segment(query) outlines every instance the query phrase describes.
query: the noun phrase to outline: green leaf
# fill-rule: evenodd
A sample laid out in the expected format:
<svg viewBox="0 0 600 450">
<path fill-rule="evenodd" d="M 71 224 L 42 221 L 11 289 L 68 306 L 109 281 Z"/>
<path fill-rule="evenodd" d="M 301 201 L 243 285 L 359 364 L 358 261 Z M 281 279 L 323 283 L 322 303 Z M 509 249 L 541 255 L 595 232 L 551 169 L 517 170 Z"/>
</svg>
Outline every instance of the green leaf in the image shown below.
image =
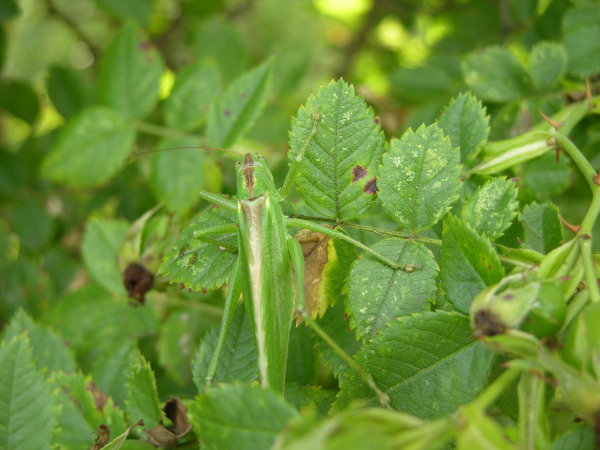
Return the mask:
<svg viewBox="0 0 600 450">
<path fill-rule="evenodd" d="M 55 399 L 51 392 L 50 386 L 35 367 L 28 341 L 25 335 L 20 335 L 8 343 L 4 342 L 0 345 L 0 448 L 20 450 L 50 448 L 52 440 L 57 410 L 55 406 Z"/>
<path fill-rule="evenodd" d="M 4 79 L 0 81 L 0 109 L 10 113 L 14 116 L 19 118 L 31 125 L 36 121 L 39 113 L 39 101 L 36 93 L 29 85 L 21 81 Z"/>
<path fill-rule="evenodd" d="M 379 164 L 384 143 L 384 136 L 378 119 L 362 97 L 356 95 L 353 87 L 341 79 L 336 82 L 332 81 L 328 86 L 320 88 L 316 96 L 312 95 L 308 98 L 306 105 L 301 107 L 291 125 L 289 158 L 293 165 L 304 151 L 303 159 L 298 164 L 295 182 L 297 190 L 309 206 L 325 216 L 342 220 L 349 220 L 355 218 L 374 206 L 377 189 L 376 180 Z"/>
<path fill-rule="evenodd" d="M 212 60 L 216 61 L 225 82 L 230 82 L 242 73 L 247 66 L 248 62 L 248 55 L 241 37 L 236 27 L 214 14 L 211 19 L 206 21 L 200 26 L 195 29 L 192 36 L 193 48 L 198 56 L 198 60 Z M 217 4 L 217 0 L 210 3 Z"/>
<path fill-rule="evenodd" d="M 199 202 L 198 191 L 205 187 L 204 167 L 206 155 L 202 150 L 184 149 L 178 151 L 170 151 L 160 152 L 153 156 L 151 177 L 152 187 L 160 202 L 164 202 L 169 210 L 183 213 Z M 161 141 L 157 148 L 163 149 L 198 146 L 199 142 L 193 139 L 181 139 L 169 139 Z"/>
<path fill-rule="evenodd" d="M 568 60 L 568 68 L 570 72 L 580 77 L 587 77 L 592 75 L 600 70 L 600 61 L 597 57 L 600 51 L 600 30 L 598 26 L 600 22 L 600 8 L 598 4 L 581 2 L 579 5 L 568 10 L 563 19 L 563 42 L 567 52 Z"/>
<path fill-rule="evenodd" d="M 391 408 L 425 419 L 435 419 L 454 412 L 459 406 L 473 400 L 485 385 L 495 356 L 480 342 L 473 339 L 468 317 L 454 313 L 438 311 L 402 317 L 364 346 L 355 357 L 358 363 L 371 374 L 380 388 L 389 395 Z M 371 406 L 379 405 L 377 397 L 356 372 L 350 369 L 341 384 L 341 389 L 334 407 L 338 410 L 347 406 L 350 401 L 361 399 Z"/>
<path fill-rule="evenodd" d="M 457 198 L 461 183 L 459 179 L 460 171 L 460 155 L 458 149 L 452 148 L 450 140 L 435 124 L 428 127 L 422 126 L 415 132 L 409 128 L 400 139 L 392 139 L 391 150 L 384 155 L 380 179 L 378 183 L 380 199 L 387 213 L 403 227 L 414 233 L 429 228 L 442 219 Z"/>
<path fill-rule="evenodd" d="M 128 441 L 126 440 L 128 436 L 132 429 L 142 424 L 139 422 L 132 425 L 108 444 L 101 449 L 104 450 L 118 450 L 122 448 L 129 450 L 137 450 L 146 448 L 147 449 L 154 448 L 148 444 L 142 443 L 139 441 Z M 142 445 L 135 445 L 140 444 Z"/>
<path fill-rule="evenodd" d="M 124 159 L 130 151 L 133 145 L 135 137 L 135 132 L 119 114 L 102 107 L 94 107 L 83 111 L 69 122 L 61 132 L 50 152 L 42 163 L 42 174 L 53 181 L 75 187 L 94 187 L 106 182 L 117 172 L 121 169 Z"/>
<path fill-rule="evenodd" d="M 569 158 L 563 157 L 557 162 L 554 152 L 547 152 L 542 155 L 521 165 L 521 182 L 533 191 L 537 197 L 547 197 L 551 195 L 560 193 L 567 188 L 573 179 L 573 168 Z"/>
<path fill-rule="evenodd" d="M 546 92 L 552 89 L 560 80 L 565 72 L 567 61 L 567 55 L 565 49 L 561 44 L 542 41 L 538 43 L 532 48 L 529 63 L 529 74 L 534 85 L 540 92 Z"/>
<path fill-rule="evenodd" d="M 214 63 L 204 63 L 194 64 L 185 68 L 178 74 L 170 95 L 165 102 L 164 107 L 165 122 L 169 127 L 181 130 L 191 130 L 199 126 L 207 114 L 209 105 L 219 94 L 221 87 L 217 68 Z"/>
<path fill-rule="evenodd" d="M 27 332 L 32 352 L 33 359 L 39 369 L 45 369 L 50 373 L 61 370 L 67 372 L 73 372 L 76 366 L 75 359 L 69 348 L 66 346 L 63 338 L 53 331 L 37 324 L 21 309 L 12 318 L 3 336 L 3 340 L 7 342 L 21 334 Z"/>
<path fill-rule="evenodd" d="M 563 237 L 562 232 L 562 227 L 557 207 L 551 204 L 539 204 L 534 202 L 526 206 L 520 215 L 520 219 L 525 228 L 525 243 L 535 250 L 547 254 L 555 248 L 561 245 Z"/>
<path fill-rule="evenodd" d="M 54 229 L 54 223 L 49 216 L 43 203 L 39 200 L 29 198 L 21 201 L 15 205 L 11 221 L 14 231 L 19 235 L 20 241 L 24 248 L 31 250 L 38 250 L 49 242 L 52 236 Z"/>
<path fill-rule="evenodd" d="M 163 63 L 158 52 L 148 43 L 138 39 L 136 28 L 129 24 L 124 26 L 105 52 L 102 61 L 98 87 L 99 96 L 103 104 L 119 112 L 127 119 L 142 119 L 150 113 L 158 99 L 160 78 L 163 71 Z"/>
<path fill-rule="evenodd" d="M 588 424 L 578 423 L 570 428 L 566 431 L 558 435 L 549 447 L 549 450 L 592 450 L 595 448 L 594 441 L 594 431 Z"/>
<path fill-rule="evenodd" d="M 182 233 L 180 238 L 164 258 L 159 270 L 162 275 L 169 277 L 170 281 L 181 283 L 186 287 L 195 291 L 216 289 L 225 283 L 230 275 L 237 254 L 221 250 L 219 243 L 228 248 L 237 248 L 237 234 L 216 235 L 214 243 L 200 241 L 193 236 L 195 232 L 211 226 L 223 225 L 237 222 L 237 217 L 235 212 L 220 208 L 210 207 L 202 212 Z"/>
<path fill-rule="evenodd" d="M 62 66 L 54 65 L 50 67 L 46 83 L 48 94 L 54 106 L 61 115 L 68 119 L 74 116 L 84 108 L 86 103 L 87 92 L 79 75 L 74 70 Z"/>
<path fill-rule="evenodd" d="M 224 345 L 219 361 L 215 378 L 216 382 L 230 383 L 236 380 L 250 382 L 256 379 L 258 374 L 258 368 L 256 360 L 257 350 L 243 306 L 238 306 L 234 314 Z M 192 373 L 194 382 L 200 392 L 206 387 L 206 378 L 210 361 L 214 353 L 221 324 L 213 326 L 202 341 L 194 357 Z"/>
<path fill-rule="evenodd" d="M 475 448 L 495 450 L 509 450 L 515 448 L 507 439 L 503 430 L 495 421 L 485 416 L 481 410 L 469 407 L 466 407 L 461 410 L 461 418 L 465 423 L 461 423 L 456 440 L 458 450 L 469 450 Z"/>
<path fill-rule="evenodd" d="M 123 277 L 118 265 L 118 253 L 122 243 L 126 236 L 129 226 L 125 221 L 119 220 L 93 219 L 88 223 L 84 233 L 82 245 L 82 255 L 85 266 L 91 277 L 99 284 L 110 292 L 120 295 L 127 295 L 123 283 Z"/>
<path fill-rule="evenodd" d="M 129 0 L 125 1 L 119 0 L 94 0 L 101 8 L 110 13 L 123 20 L 133 19 L 141 26 L 145 28 L 149 27 L 154 6 L 154 0 Z"/>
<path fill-rule="evenodd" d="M 458 95 L 446 108 L 437 122 L 438 126 L 442 128 L 445 134 L 449 136 L 453 147 L 459 147 L 461 156 L 461 163 L 465 163 L 473 160 L 479 151 L 482 144 L 486 141 L 489 134 L 489 118 L 486 114 L 486 110 L 482 105 L 480 101 L 470 93 Z"/>
<path fill-rule="evenodd" d="M 517 201 L 517 190 L 513 181 L 502 178 L 491 178 L 483 185 L 478 187 L 476 191 L 467 201 L 462 209 L 461 218 L 477 232 L 488 237 L 492 241 L 494 241 L 503 235 L 504 231 L 509 228 L 513 220 L 517 213 L 518 202 Z"/>
<path fill-rule="evenodd" d="M 51 310 L 44 316 L 44 323 L 60 330 L 62 335 L 76 352 L 81 368 L 85 370 L 95 367 L 111 353 L 120 353 L 121 346 L 128 347 L 125 343 L 134 342 L 141 336 L 151 336 L 156 334 L 158 330 L 158 315 L 156 309 L 149 307 L 132 308 L 123 298 L 117 298 L 112 294 L 96 285 L 88 285 L 53 302 Z"/>
<path fill-rule="evenodd" d="M 277 436 L 284 428 L 288 420 L 297 416 L 297 412 L 279 396 L 270 390 L 238 384 L 232 385 L 225 384 L 202 392 L 191 405 L 189 409 L 194 430 L 207 449 L 215 449 L 234 448 L 240 450 L 258 450 L 271 448 Z"/>
<path fill-rule="evenodd" d="M 339 301 L 332 307 L 330 307 L 322 318 L 317 321 L 319 325 L 333 340 L 339 346 L 350 356 L 354 355 L 360 348 L 360 343 L 357 339 L 355 330 L 351 329 L 349 319 L 345 312 L 344 303 Z M 330 345 L 325 342 L 321 339 L 316 339 L 316 345 L 324 359 L 331 368 L 334 375 L 339 378 L 348 369 L 348 365 L 337 352 L 332 349 Z"/>
<path fill-rule="evenodd" d="M 372 249 L 399 264 L 415 264 L 423 267 L 412 272 L 393 270 L 370 256 L 363 256 L 353 264 L 348 280 L 348 290 L 347 309 L 351 317 L 352 327 L 356 328 L 358 337 L 375 336 L 399 317 L 428 310 L 435 301 L 437 288 L 436 284 L 438 268 L 430 250 L 420 243 L 396 238 L 381 239 Z"/>
<path fill-rule="evenodd" d="M 161 324 L 158 341 L 158 361 L 172 378 L 182 385 L 186 385 L 191 379 L 192 359 L 198 343 L 205 332 L 214 322 L 214 318 L 206 314 L 201 308 L 172 310 L 169 315 Z"/>
<path fill-rule="evenodd" d="M 125 420 L 122 412 L 114 407 L 110 398 L 103 398 L 103 393 L 98 391 L 90 377 L 86 377 L 80 372 L 69 374 L 56 372 L 50 381 L 59 393 L 57 399 L 61 409 L 61 413 L 59 417 L 59 423 L 60 431 L 55 441 L 68 449 L 89 448 L 93 440 L 93 433 L 103 424 L 109 427 L 112 435 L 122 432 L 125 428 Z"/>
<path fill-rule="evenodd" d="M 305 408 L 310 408 L 316 410 L 319 418 L 325 418 L 327 415 L 332 404 L 335 399 L 336 393 L 333 391 L 313 386 L 300 386 L 293 384 L 286 384 L 285 395 L 286 401 L 299 411 Z"/>
<path fill-rule="evenodd" d="M 17 16 L 20 11 L 16 1 L 14 0 L 4 0 L 0 5 L 0 23 L 5 22 Z"/>
<path fill-rule="evenodd" d="M 496 47 L 488 47 L 481 53 L 472 53 L 463 60 L 461 66 L 465 81 L 471 90 L 480 98 L 486 101 L 498 103 L 503 103 L 518 100 L 528 89 L 529 81 L 527 73 L 517 57 L 507 49 Z"/>
<path fill-rule="evenodd" d="M 127 387 L 128 395 L 125 403 L 127 413 L 131 423 L 141 419 L 144 423 L 144 428 L 149 429 L 153 428 L 161 424 L 162 415 L 157 392 L 155 377 L 149 362 L 139 353 L 132 361 L 127 381 Z"/>
<path fill-rule="evenodd" d="M 136 341 L 128 338 L 112 351 L 101 354 L 94 361 L 90 371 L 94 381 L 100 390 L 107 395 L 111 396 L 117 404 L 124 405 L 127 395 L 126 384 L 129 368 L 136 349 Z"/>
<path fill-rule="evenodd" d="M 229 85 L 224 95 L 219 98 L 211 107 L 208 118 L 207 129 L 208 138 L 212 146 L 224 148 L 228 148 L 238 140 L 250 128 L 260 115 L 268 96 L 272 63 L 272 58 L 257 67 L 245 73 Z"/>
<path fill-rule="evenodd" d="M 480 235 L 461 219 L 449 215 L 445 221 L 442 236 L 442 244 L 440 254 L 440 270 L 442 287 L 446 293 L 448 299 L 455 309 L 468 315 L 472 300 L 482 289 L 499 281 L 504 276 L 504 270 L 497 254 L 488 238 Z"/>
</svg>

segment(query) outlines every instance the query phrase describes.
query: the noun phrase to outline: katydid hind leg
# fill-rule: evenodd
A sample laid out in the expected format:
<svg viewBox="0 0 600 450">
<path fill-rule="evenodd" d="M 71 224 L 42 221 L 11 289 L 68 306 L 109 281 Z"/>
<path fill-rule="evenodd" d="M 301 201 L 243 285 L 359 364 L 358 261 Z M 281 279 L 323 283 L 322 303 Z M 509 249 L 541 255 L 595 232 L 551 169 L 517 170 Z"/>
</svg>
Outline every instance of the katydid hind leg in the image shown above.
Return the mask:
<svg viewBox="0 0 600 450">
<path fill-rule="evenodd" d="M 236 305 L 241 293 L 240 276 L 239 259 L 237 259 L 234 266 L 230 283 L 225 302 L 221 326 L 215 350 L 211 359 L 205 380 L 207 385 L 211 385 L 215 381 L 215 377 L 218 366 L 219 359 L 223 349 L 224 343 L 234 315 Z"/>
<path fill-rule="evenodd" d="M 306 307 L 306 302 L 304 292 L 304 256 L 299 242 L 291 236 L 288 240 L 288 249 L 293 269 L 296 288 L 296 314 L 300 316 L 346 363 L 360 375 L 366 385 L 373 390 L 382 406 L 389 407 L 389 396 L 377 386 L 372 376 L 349 355 L 314 321 Z"/>
</svg>

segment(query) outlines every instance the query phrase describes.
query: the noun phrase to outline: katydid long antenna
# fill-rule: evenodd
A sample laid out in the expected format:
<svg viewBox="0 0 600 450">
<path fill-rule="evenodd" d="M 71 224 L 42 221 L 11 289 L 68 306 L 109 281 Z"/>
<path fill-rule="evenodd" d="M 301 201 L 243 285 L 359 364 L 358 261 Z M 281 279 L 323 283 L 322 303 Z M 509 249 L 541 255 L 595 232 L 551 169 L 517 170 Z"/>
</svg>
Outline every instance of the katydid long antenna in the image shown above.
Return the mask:
<svg viewBox="0 0 600 450">
<path fill-rule="evenodd" d="M 129 156 L 123 160 L 123 165 L 127 165 L 130 161 L 140 156 L 148 154 L 157 153 L 168 151 L 182 150 L 193 149 L 197 149 L 212 150 L 221 151 L 234 154 L 239 156 L 243 156 L 243 153 L 232 150 L 220 148 L 200 146 L 190 146 L 186 147 L 178 147 L 162 149 L 149 150 L 133 154 Z"/>
</svg>

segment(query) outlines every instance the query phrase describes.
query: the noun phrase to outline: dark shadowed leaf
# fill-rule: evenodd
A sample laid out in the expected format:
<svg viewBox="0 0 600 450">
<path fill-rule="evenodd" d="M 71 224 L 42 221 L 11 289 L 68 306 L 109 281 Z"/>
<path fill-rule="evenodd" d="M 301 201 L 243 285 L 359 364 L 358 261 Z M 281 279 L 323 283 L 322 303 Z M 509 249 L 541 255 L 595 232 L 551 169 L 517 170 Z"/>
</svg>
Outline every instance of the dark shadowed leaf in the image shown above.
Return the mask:
<svg viewBox="0 0 600 450">
<path fill-rule="evenodd" d="M 501 103 L 517 100 L 528 90 L 529 82 L 527 73 L 517 57 L 507 49 L 499 47 L 488 47 L 483 52 L 470 54 L 462 62 L 462 70 L 465 81 L 471 90 L 480 98 L 486 101 Z"/>
<path fill-rule="evenodd" d="M 281 397 L 270 390 L 238 384 L 232 385 L 224 384 L 202 392 L 190 406 L 190 411 L 194 431 L 208 449 L 235 448 L 239 450 L 258 450 L 271 448 L 278 434 L 282 431 L 289 419 L 297 416 L 297 412 Z"/>
<path fill-rule="evenodd" d="M 482 343 L 473 338 L 468 316 L 440 311 L 424 313 L 400 318 L 361 349 L 356 356 L 357 361 L 373 376 L 378 386 L 389 395 L 391 408 L 425 419 L 433 419 L 452 413 L 461 405 L 470 401 L 482 390 L 487 381 L 494 355 L 486 349 Z M 344 408 L 353 400 L 366 400 L 368 405 L 378 406 L 377 397 L 356 372 L 350 369 L 341 384 L 341 391 L 334 406 L 336 410 Z"/>
<path fill-rule="evenodd" d="M 217 147 L 228 148 L 250 128 L 260 115 L 265 104 L 270 89 L 270 76 L 272 68 L 272 58 L 264 63 L 242 75 L 229 85 L 226 91 L 211 107 L 208 118 L 207 132 L 211 145 Z"/>
<path fill-rule="evenodd" d="M 163 70 L 163 63 L 160 56 L 151 43 L 138 38 L 136 28 L 128 23 L 119 33 L 109 46 L 103 57 L 98 88 L 99 96 L 102 103 L 119 112 L 128 119 L 142 119 L 151 111 L 157 102 L 159 91 L 159 83 Z M 122 4 L 127 4 L 130 2 L 118 2 Z"/>
<path fill-rule="evenodd" d="M 135 136 L 135 131 L 118 113 L 102 107 L 96 107 L 85 110 L 71 120 L 61 133 L 42 165 L 42 174 L 53 181 L 75 187 L 93 187 L 106 182 L 122 167 L 123 161 L 132 148 Z"/>
</svg>

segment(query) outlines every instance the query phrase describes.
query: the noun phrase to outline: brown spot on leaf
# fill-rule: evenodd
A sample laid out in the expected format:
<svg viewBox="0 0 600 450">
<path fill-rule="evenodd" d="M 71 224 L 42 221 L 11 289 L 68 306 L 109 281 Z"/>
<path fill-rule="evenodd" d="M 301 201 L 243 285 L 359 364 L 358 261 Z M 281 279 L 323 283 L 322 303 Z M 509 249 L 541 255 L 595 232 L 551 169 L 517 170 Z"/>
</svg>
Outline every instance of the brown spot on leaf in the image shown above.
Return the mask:
<svg viewBox="0 0 600 450">
<path fill-rule="evenodd" d="M 375 124 L 379 124 L 380 121 L 378 117 L 376 117 L 373 119 L 373 123 Z"/>
<path fill-rule="evenodd" d="M 514 295 L 510 294 L 507 294 L 503 296 L 503 299 L 509 301 L 513 300 L 514 299 Z"/>
<path fill-rule="evenodd" d="M 163 411 L 172 424 L 166 428 L 162 423 L 155 427 L 145 431 L 151 444 L 157 447 L 168 448 L 173 448 L 177 446 L 179 442 L 191 429 L 191 424 L 187 416 L 185 407 L 179 398 L 173 397 L 164 404 Z"/>
<path fill-rule="evenodd" d="M 248 98 L 248 94 L 246 93 L 242 93 L 241 96 L 241 98 L 245 100 L 246 99 Z"/>
<path fill-rule="evenodd" d="M 227 109 L 223 111 L 223 115 L 228 118 L 232 115 L 231 114 L 230 110 Z"/>
<path fill-rule="evenodd" d="M 304 287 L 307 312 L 314 318 L 323 315 L 327 306 L 322 304 L 322 299 L 319 293 L 319 287 L 322 280 L 323 271 L 328 261 L 328 244 L 330 237 L 321 233 L 303 229 L 293 236 L 300 243 L 304 257 Z M 302 318 L 298 316 L 296 318 L 297 326 L 302 322 Z"/>
<path fill-rule="evenodd" d="M 137 300 L 140 305 L 143 305 L 145 301 L 145 294 L 152 288 L 153 282 L 153 274 L 141 264 L 137 263 L 131 263 L 126 267 L 123 277 L 124 285 L 130 298 Z"/>
<path fill-rule="evenodd" d="M 495 314 L 488 310 L 480 310 L 475 313 L 474 319 L 475 331 L 477 336 L 493 336 L 504 333 L 507 329 L 506 324 L 501 321 Z"/>
<path fill-rule="evenodd" d="M 101 392 L 95 383 L 89 382 L 86 389 L 91 392 L 93 397 L 96 408 L 100 411 L 102 411 L 108 400 L 108 396 Z"/>
<path fill-rule="evenodd" d="M 352 182 L 355 182 L 365 177 L 366 177 L 367 173 L 368 173 L 366 168 L 362 166 L 358 165 L 352 170 L 353 177 Z"/>
<path fill-rule="evenodd" d="M 365 183 L 364 192 L 371 195 L 375 195 L 378 191 L 376 183 L 376 178 L 372 178 Z"/>
<path fill-rule="evenodd" d="M 110 436 L 110 430 L 108 426 L 101 424 L 95 432 L 96 437 L 90 450 L 99 450 L 103 448 L 108 443 Z"/>
</svg>

